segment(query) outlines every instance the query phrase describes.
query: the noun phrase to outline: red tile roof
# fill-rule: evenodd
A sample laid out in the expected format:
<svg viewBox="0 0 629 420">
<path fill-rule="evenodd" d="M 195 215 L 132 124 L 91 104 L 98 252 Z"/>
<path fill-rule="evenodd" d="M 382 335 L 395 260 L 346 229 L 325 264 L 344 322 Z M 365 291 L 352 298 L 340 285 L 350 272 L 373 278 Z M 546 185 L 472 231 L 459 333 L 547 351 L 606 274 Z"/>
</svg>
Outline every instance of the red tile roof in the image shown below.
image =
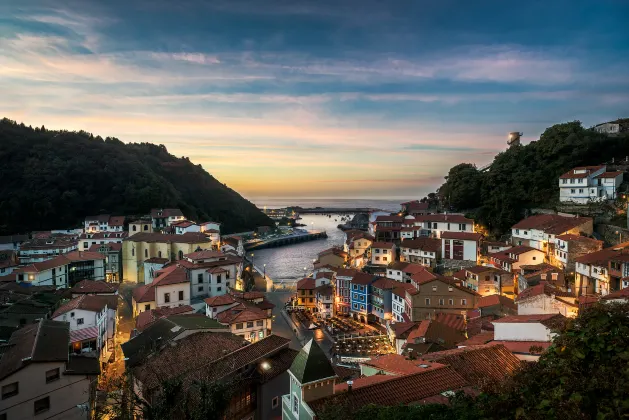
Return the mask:
<svg viewBox="0 0 629 420">
<path fill-rule="evenodd" d="M 316 286 L 315 279 L 311 278 L 303 278 L 297 282 L 297 287 L 296 285 L 297 290 L 314 290 Z"/>
<path fill-rule="evenodd" d="M 181 210 L 177 208 L 171 209 L 173 208 L 169 209 L 151 209 L 151 217 L 154 218 L 179 217 L 184 216 Z M 161 211 L 161 215 L 159 214 Z"/>
<path fill-rule="evenodd" d="M 540 323 L 550 328 L 552 325 L 556 325 L 557 322 L 562 322 L 566 319 L 563 315 L 555 313 L 556 314 L 541 314 L 521 315 L 517 315 L 509 316 L 497 319 L 493 321 L 494 324 L 501 323 Z"/>
<path fill-rule="evenodd" d="M 434 321 L 440 323 L 456 330 L 462 332 L 466 331 L 466 324 L 464 316 L 459 314 L 445 313 L 438 313 L 436 316 Z"/>
<path fill-rule="evenodd" d="M 397 287 L 401 283 L 397 281 L 389 278 L 383 277 L 379 277 L 376 281 L 372 283 L 372 287 L 373 287 L 384 290 L 389 289 L 393 289 Z"/>
<path fill-rule="evenodd" d="M 465 216 L 456 214 L 430 214 L 428 215 L 419 215 L 415 217 L 416 221 L 442 222 L 447 223 L 447 222 L 456 223 L 474 223 L 473 219 L 466 218 Z"/>
<path fill-rule="evenodd" d="M 104 281 L 86 280 L 82 280 L 70 289 L 70 292 L 74 294 L 109 294 L 116 293 L 118 289 L 119 285 L 118 283 L 109 283 Z"/>
<path fill-rule="evenodd" d="M 619 290 L 608 294 L 608 295 L 602 297 L 601 299 L 605 300 L 620 299 L 629 299 L 629 288 L 626 288 Z"/>
<path fill-rule="evenodd" d="M 206 259 L 223 257 L 226 255 L 222 252 L 213 250 L 202 250 L 190 253 L 184 255 L 184 257 L 194 261 L 195 260 L 202 260 Z"/>
<path fill-rule="evenodd" d="M 397 322 L 390 325 L 396 337 L 399 338 L 406 333 L 407 333 L 418 326 L 418 323 L 414 322 Z"/>
<path fill-rule="evenodd" d="M 232 295 L 228 294 L 217 296 L 205 298 L 204 301 L 208 306 L 213 307 L 228 305 L 232 304 L 237 302 L 237 301 Z"/>
<path fill-rule="evenodd" d="M 447 231 L 441 233 L 441 238 L 444 239 L 462 240 L 473 241 L 477 242 L 481 240 L 483 236 L 481 233 L 465 232 L 451 232 Z"/>
<path fill-rule="evenodd" d="M 381 222 L 402 222 L 404 218 L 398 215 L 380 215 L 382 216 L 377 216 L 375 220 L 376 223 Z"/>
<path fill-rule="evenodd" d="M 403 375 L 420 372 L 432 367 L 443 367 L 443 365 L 438 363 L 433 363 L 420 359 L 416 359 L 412 360 L 402 355 L 396 354 L 388 354 L 386 355 L 376 356 L 367 361 L 359 363 L 377 369 L 395 374 Z M 356 379 L 354 382 L 354 388 L 356 388 Z M 383 376 L 381 375 L 372 375 L 375 376 Z"/>
<path fill-rule="evenodd" d="M 487 332 L 482 332 L 471 337 L 464 341 L 456 344 L 459 346 L 473 346 L 486 344 L 494 340 L 494 331 L 485 331 Z"/>
<path fill-rule="evenodd" d="M 378 374 L 374 375 L 368 376 L 363 376 L 358 378 L 352 379 L 353 384 L 352 385 L 353 390 L 370 385 L 371 385 L 388 381 L 396 377 L 395 375 L 383 374 Z M 345 381 L 334 385 L 334 392 L 338 394 L 339 393 L 348 391 L 348 385 Z"/>
<path fill-rule="evenodd" d="M 426 269 L 425 267 L 419 264 L 403 262 L 396 262 L 387 268 L 394 270 L 398 270 L 408 274 L 413 274 L 425 271 Z"/>
<path fill-rule="evenodd" d="M 109 219 L 108 225 L 111 226 L 124 226 L 125 218 L 125 216 L 111 216 Z"/>
<path fill-rule="evenodd" d="M 420 338 L 424 338 L 426 335 L 430 326 L 431 322 L 430 320 L 423 320 L 417 324 L 417 328 L 413 329 L 409 334 L 407 338 L 407 342 L 413 342 L 415 339 Z"/>
<path fill-rule="evenodd" d="M 394 289 L 393 288 L 393 293 L 400 297 L 405 298 L 406 296 L 407 291 L 411 291 L 416 289 L 409 283 L 404 283 L 398 282 L 398 283 Z"/>
<path fill-rule="evenodd" d="M 611 171 L 609 172 L 605 172 L 602 174 L 598 175 L 593 178 L 597 179 L 614 178 L 615 178 L 620 175 L 622 175 L 625 173 L 621 171 Z"/>
<path fill-rule="evenodd" d="M 143 285 L 136 287 L 133 291 L 133 300 L 137 303 L 142 303 L 155 301 L 155 288 L 150 285 Z"/>
<path fill-rule="evenodd" d="M 144 259 L 144 263 L 148 263 L 161 264 L 163 265 L 169 262 L 170 261 L 166 258 L 153 257 L 145 260 Z"/>
<path fill-rule="evenodd" d="M 364 285 L 368 285 L 372 283 L 375 279 L 375 276 L 372 275 L 367 273 L 359 272 L 352 278 L 351 283 L 353 284 Z"/>
<path fill-rule="evenodd" d="M 415 239 L 407 239 L 400 242 L 400 248 L 405 248 L 419 250 L 429 252 L 438 252 L 441 248 L 441 242 L 439 239 L 429 238 L 419 238 Z"/>
<path fill-rule="evenodd" d="M 346 277 L 353 277 L 356 273 L 360 272 L 358 270 L 349 268 L 339 268 L 334 270 L 336 270 L 336 276 L 339 277 L 339 276 Z"/>
<path fill-rule="evenodd" d="M 103 310 L 108 304 L 108 300 L 103 297 L 105 296 L 87 295 L 83 295 L 78 297 L 74 298 L 65 304 L 60 307 L 53 313 L 52 318 L 55 318 L 68 312 L 78 309 L 95 312 L 99 312 Z"/>
<path fill-rule="evenodd" d="M 564 235 L 559 235 L 555 237 L 563 241 L 573 241 L 586 242 L 594 244 L 602 244 L 603 242 L 595 239 L 584 236 L 572 234 L 562 234 Z"/>
<path fill-rule="evenodd" d="M 194 308 L 188 305 L 176 307 L 171 308 L 167 307 L 154 309 L 147 311 L 141 312 L 136 318 L 135 328 L 139 331 L 142 331 L 158 319 L 172 315 L 193 314 Z"/>
<path fill-rule="evenodd" d="M 488 385 L 505 381 L 508 377 L 522 367 L 522 362 L 510 351 L 503 345 L 493 343 L 466 347 L 438 352 L 428 353 L 423 356 L 425 359 L 447 365 L 451 367 L 467 381 L 480 389 L 484 388 Z"/>
<path fill-rule="evenodd" d="M 174 264 L 169 266 L 164 267 L 155 273 L 158 275 L 151 284 L 153 287 L 176 284 L 185 283 L 189 283 L 189 280 L 187 276 L 187 272 L 184 268 Z"/>
<path fill-rule="evenodd" d="M 567 179 L 574 178 L 572 179 L 581 178 L 585 178 L 593 172 L 595 172 L 605 167 L 606 166 L 600 165 L 602 166 L 590 166 L 576 167 L 565 173 L 558 178 L 563 179 Z M 586 170 L 582 173 L 575 173 L 575 170 Z"/>
<path fill-rule="evenodd" d="M 576 298 L 574 295 L 568 292 L 564 292 L 556 288 L 544 281 L 541 281 L 540 283 L 534 286 L 529 287 L 524 290 L 517 296 L 516 301 L 519 302 L 526 299 L 542 295 L 543 294 L 550 296 L 554 295 L 557 297 L 563 297 Z"/>
<path fill-rule="evenodd" d="M 437 278 L 437 277 L 438 276 L 426 269 L 425 270 L 411 275 L 410 277 L 415 283 L 419 285 L 429 281 L 431 281 Z"/>
<path fill-rule="evenodd" d="M 483 308 L 498 305 L 502 305 L 508 308 L 513 310 L 517 310 L 517 306 L 515 304 L 513 300 L 503 295 L 494 294 L 480 297 L 478 301 L 477 308 Z"/>
<path fill-rule="evenodd" d="M 534 229 L 543 231 L 548 234 L 560 235 L 570 230 L 578 227 L 588 222 L 592 222 L 592 218 L 586 217 L 569 217 L 552 214 L 540 214 L 538 215 L 534 215 L 522 220 L 513 226 L 512 229 Z"/>
<path fill-rule="evenodd" d="M 349 392 L 341 392 L 328 397 L 309 402 L 312 410 L 317 414 L 326 406 L 333 405 L 344 406 L 346 410 L 356 410 L 366 405 L 371 404 L 390 406 L 402 404 L 421 403 L 444 392 L 462 389 L 468 385 L 464 378 L 449 367 L 442 367 L 438 368 L 431 368 L 412 374 L 396 376 L 389 380 L 360 387 Z"/>
<path fill-rule="evenodd" d="M 121 251 L 122 249 L 122 243 L 109 242 L 111 243 L 101 244 L 92 244 L 88 249 L 89 252 L 99 252 L 100 249 L 103 248 L 109 251 Z"/>
<path fill-rule="evenodd" d="M 147 233 L 141 232 L 124 239 L 124 241 L 158 243 L 187 243 L 189 244 L 204 243 L 212 242 L 207 236 L 202 233 L 194 232 L 189 232 L 179 235 L 173 234 Z"/>
<path fill-rule="evenodd" d="M 629 262 L 629 242 L 624 242 L 613 247 L 607 248 L 577 257 L 575 261 L 582 264 L 590 264 L 602 266 L 602 265 L 606 265 L 611 261 L 618 261 Z"/>
<path fill-rule="evenodd" d="M 216 316 L 216 320 L 222 324 L 228 324 L 241 323 L 270 318 L 270 316 L 266 311 L 249 306 L 247 306 L 241 303 L 241 304 L 230 308 L 221 312 Z"/>
<path fill-rule="evenodd" d="M 386 242 L 372 242 L 371 247 L 373 249 L 391 249 L 395 248 L 395 244 L 394 243 Z"/>
</svg>

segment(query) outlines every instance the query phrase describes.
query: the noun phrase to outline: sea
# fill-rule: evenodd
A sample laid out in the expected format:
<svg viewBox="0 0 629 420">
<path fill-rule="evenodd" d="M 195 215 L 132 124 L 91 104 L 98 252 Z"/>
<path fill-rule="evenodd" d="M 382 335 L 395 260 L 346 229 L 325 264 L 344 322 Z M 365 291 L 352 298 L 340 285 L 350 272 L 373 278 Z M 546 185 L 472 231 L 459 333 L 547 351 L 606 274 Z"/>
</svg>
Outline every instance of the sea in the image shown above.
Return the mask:
<svg viewBox="0 0 629 420">
<path fill-rule="evenodd" d="M 313 262 L 317 257 L 318 253 L 333 246 L 339 246 L 343 245 L 344 233 L 336 227 L 344 222 L 340 218 L 349 216 L 336 214 L 326 215 L 318 215 L 304 214 L 298 222 L 308 226 L 303 228 L 318 230 L 325 230 L 327 234 L 327 239 L 320 239 L 281 247 L 264 249 L 253 251 L 253 259 L 255 266 L 266 269 L 266 273 L 274 282 L 291 281 L 301 278 L 313 271 Z M 400 203 L 408 200 L 331 199 L 266 199 L 264 200 L 251 200 L 260 208 L 281 208 L 290 206 L 336 208 L 375 208 L 387 211 L 394 212 L 400 210 Z M 353 215 L 349 215 L 350 220 Z"/>
</svg>

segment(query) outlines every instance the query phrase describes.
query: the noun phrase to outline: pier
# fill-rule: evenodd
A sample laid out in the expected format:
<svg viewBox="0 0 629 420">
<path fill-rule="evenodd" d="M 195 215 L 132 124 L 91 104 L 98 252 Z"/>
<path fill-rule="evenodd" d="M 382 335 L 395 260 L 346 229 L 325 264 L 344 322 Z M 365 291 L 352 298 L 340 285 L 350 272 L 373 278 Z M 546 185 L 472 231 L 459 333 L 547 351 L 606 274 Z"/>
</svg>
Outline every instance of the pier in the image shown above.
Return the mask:
<svg viewBox="0 0 629 420">
<path fill-rule="evenodd" d="M 288 235 L 286 235 L 265 239 L 249 241 L 244 244 L 245 251 L 288 245 L 313 240 L 324 238 L 328 238 L 326 231 L 321 231 L 313 230 L 311 231 L 304 231 Z"/>
<path fill-rule="evenodd" d="M 372 208 L 330 208 L 317 207 L 313 208 L 300 208 L 295 210 L 300 214 L 344 214 L 365 213 L 369 213 L 375 211 L 381 211 L 380 209 Z"/>
</svg>

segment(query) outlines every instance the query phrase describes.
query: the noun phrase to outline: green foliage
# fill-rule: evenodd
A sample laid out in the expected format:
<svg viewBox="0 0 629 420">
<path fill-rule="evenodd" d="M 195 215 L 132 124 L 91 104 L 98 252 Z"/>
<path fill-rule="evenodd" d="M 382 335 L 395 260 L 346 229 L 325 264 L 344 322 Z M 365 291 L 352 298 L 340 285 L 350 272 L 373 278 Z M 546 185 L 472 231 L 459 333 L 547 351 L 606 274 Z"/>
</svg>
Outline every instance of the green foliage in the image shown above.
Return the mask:
<svg viewBox="0 0 629 420">
<path fill-rule="evenodd" d="M 558 176 L 577 166 L 596 165 L 629 155 L 629 136 L 610 137 L 582 127 L 579 121 L 553 125 L 543 133 L 538 141 L 534 141 L 525 146 L 518 146 L 510 148 L 495 157 L 490 170 L 481 173 L 473 169 L 473 165 L 461 164 L 452 168 L 445 182 L 439 189 L 439 194 L 442 204 L 450 205 L 457 210 L 466 210 L 477 209 L 474 217 L 491 231 L 501 233 L 507 230 L 524 216 L 525 209 L 556 201 L 559 193 Z"/>
<path fill-rule="evenodd" d="M 273 222 L 251 203 L 207 173 L 201 166 L 192 164 L 188 158 L 178 158 L 168 153 L 165 146 L 148 143 L 126 144 L 115 138 L 102 139 L 85 132 L 49 131 L 43 127 L 34 129 L 3 118 L 0 125 L 0 235 L 21 232 L 79 226 L 86 216 L 104 213 L 119 215 L 136 215 L 147 214 L 151 208 L 179 207 L 189 219 L 200 221 L 211 220 L 221 222 L 224 233 L 253 230 L 256 226 L 274 226 Z"/>
<path fill-rule="evenodd" d="M 531 420 L 559 419 L 572 420 L 590 420 L 625 419 L 629 417 L 629 303 L 617 304 L 598 304 L 587 310 L 581 311 L 578 317 L 568 323 L 557 335 L 552 346 L 541 356 L 538 362 L 528 364 L 501 385 L 474 398 L 459 394 L 450 401 L 450 405 L 403 406 L 391 407 L 367 406 L 350 415 L 340 407 L 327 407 L 321 418 L 327 420 L 363 419 L 368 420 L 391 419 L 469 420 L 476 419 L 499 420 L 508 419 Z"/>
</svg>

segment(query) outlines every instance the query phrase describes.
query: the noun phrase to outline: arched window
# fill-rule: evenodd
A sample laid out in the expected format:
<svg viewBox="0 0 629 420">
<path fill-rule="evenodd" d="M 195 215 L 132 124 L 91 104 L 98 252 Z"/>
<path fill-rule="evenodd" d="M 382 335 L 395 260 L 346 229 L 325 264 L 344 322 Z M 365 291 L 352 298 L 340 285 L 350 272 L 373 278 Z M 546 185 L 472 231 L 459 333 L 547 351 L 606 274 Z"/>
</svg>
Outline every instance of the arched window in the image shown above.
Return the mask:
<svg viewBox="0 0 629 420">
<path fill-rule="evenodd" d="M 143 228 L 144 231 L 148 231 L 148 225 L 145 224 Z"/>
<path fill-rule="evenodd" d="M 161 258 L 162 256 L 162 255 L 161 251 L 158 251 L 158 257 Z"/>
<path fill-rule="evenodd" d="M 137 231 L 137 227 L 138 226 L 134 225 L 133 224 L 132 229 L 134 232 Z"/>
<path fill-rule="evenodd" d="M 145 249 L 145 253 L 143 254 L 145 254 L 145 258 L 148 258 L 148 251 L 149 250 Z"/>
<path fill-rule="evenodd" d="M 183 255 L 184 255 L 182 250 L 180 250 L 178 254 L 178 258 L 179 260 L 183 259 Z"/>
<path fill-rule="evenodd" d="M 135 248 L 132 248 L 132 256 L 135 256 Z"/>
</svg>

